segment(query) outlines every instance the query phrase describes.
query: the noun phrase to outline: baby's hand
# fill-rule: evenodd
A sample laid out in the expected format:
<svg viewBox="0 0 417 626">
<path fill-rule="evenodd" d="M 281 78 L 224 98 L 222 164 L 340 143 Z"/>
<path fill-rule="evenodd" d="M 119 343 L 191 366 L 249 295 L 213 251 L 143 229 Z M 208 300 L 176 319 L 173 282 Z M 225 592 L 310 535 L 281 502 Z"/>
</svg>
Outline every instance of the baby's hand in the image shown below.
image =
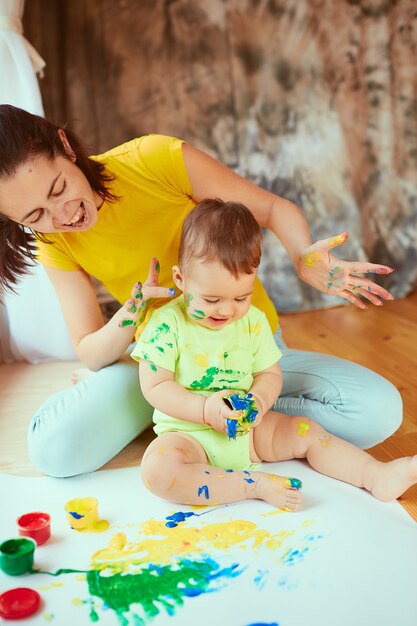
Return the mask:
<svg viewBox="0 0 417 626">
<path fill-rule="evenodd" d="M 227 431 L 229 438 L 234 439 L 248 434 L 252 428 L 259 424 L 262 418 L 262 414 L 254 396 L 252 393 L 245 394 L 241 393 L 228 395 L 223 397 L 226 404 L 235 411 L 240 411 L 241 415 L 237 421 L 228 421 L 227 425 L 228 429 Z"/>
<path fill-rule="evenodd" d="M 123 312 L 126 316 L 119 323 L 120 327 L 132 326 L 136 327 L 143 322 L 149 302 L 153 298 L 173 298 L 176 294 L 175 289 L 161 287 L 158 285 L 159 271 L 159 261 L 154 257 L 151 262 L 148 276 L 146 281 L 143 285 L 139 282 L 135 284 L 132 290 L 130 298 L 124 304 L 122 308 Z"/>
<path fill-rule="evenodd" d="M 242 412 L 233 410 L 227 407 L 223 399 L 226 391 L 222 390 L 214 393 L 205 400 L 203 422 L 219 432 L 226 433 L 228 432 L 227 425 L 227 419 L 231 419 L 238 420 Z M 237 393 L 237 391 L 229 390 L 230 394 Z"/>
</svg>

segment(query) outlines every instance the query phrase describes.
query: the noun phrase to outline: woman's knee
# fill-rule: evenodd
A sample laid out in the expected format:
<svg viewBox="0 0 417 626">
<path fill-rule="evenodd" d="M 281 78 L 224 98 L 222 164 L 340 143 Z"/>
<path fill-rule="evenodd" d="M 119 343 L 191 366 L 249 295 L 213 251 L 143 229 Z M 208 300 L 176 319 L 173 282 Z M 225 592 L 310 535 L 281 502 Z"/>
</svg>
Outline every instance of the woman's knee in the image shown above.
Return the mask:
<svg viewBox="0 0 417 626">
<path fill-rule="evenodd" d="M 32 419 L 28 434 L 29 455 L 33 464 L 44 473 L 56 477 L 68 477 L 96 470 L 117 454 L 126 445 L 151 424 L 153 410 L 143 397 L 139 387 L 137 367 L 130 367 L 125 363 L 119 363 L 102 370 L 77 384 L 54 395 L 43 404 Z"/>
<path fill-rule="evenodd" d="M 395 432 L 400 427 L 403 417 L 403 404 L 401 396 L 397 388 L 387 380 L 379 376 L 377 380 L 374 380 L 361 404 L 362 415 L 367 417 L 365 424 L 367 428 L 363 429 L 362 433 L 358 433 L 358 437 L 359 441 L 355 442 L 362 448 L 368 448 L 378 444 L 385 440 Z"/>
</svg>

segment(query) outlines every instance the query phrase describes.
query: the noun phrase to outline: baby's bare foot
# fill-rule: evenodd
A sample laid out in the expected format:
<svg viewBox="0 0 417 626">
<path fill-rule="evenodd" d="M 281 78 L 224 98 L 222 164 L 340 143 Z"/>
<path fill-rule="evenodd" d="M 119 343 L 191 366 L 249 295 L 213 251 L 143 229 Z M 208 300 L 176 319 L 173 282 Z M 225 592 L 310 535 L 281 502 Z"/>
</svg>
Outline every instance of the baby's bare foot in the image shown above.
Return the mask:
<svg viewBox="0 0 417 626">
<path fill-rule="evenodd" d="M 301 491 L 302 485 L 301 481 L 295 478 L 278 476 L 277 475 L 259 472 L 260 476 L 256 486 L 256 491 L 257 497 L 265 501 L 278 508 L 293 512 L 299 510 L 301 502 Z"/>
<path fill-rule="evenodd" d="M 378 463 L 377 469 L 371 481 L 369 490 L 376 498 L 385 502 L 399 498 L 407 489 L 417 482 L 417 454 L 416 456 L 397 459 L 387 463 Z"/>
<path fill-rule="evenodd" d="M 95 373 L 87 368 L 79 368 L 73 372 L 71 376 L 71 380 L 72 384 L 76 384 L 82 380 L 94 374 Z"/>
</svg>

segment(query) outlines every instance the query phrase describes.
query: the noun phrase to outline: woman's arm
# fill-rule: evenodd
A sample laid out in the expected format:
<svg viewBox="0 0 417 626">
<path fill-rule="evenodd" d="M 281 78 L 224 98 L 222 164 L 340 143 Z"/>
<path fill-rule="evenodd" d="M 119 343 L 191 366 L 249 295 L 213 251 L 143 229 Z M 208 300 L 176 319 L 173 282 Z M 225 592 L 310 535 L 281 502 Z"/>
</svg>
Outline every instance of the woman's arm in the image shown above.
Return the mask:
<svg viewBox="0 0 417 626">
<path fill-rule="evenodd" d="M 367 308 L 357 294 L 369 300 L 372 304 L 381 305 L 383 299 L 393 299 L 389 293 L 374 282 L 361 277 L 356 274 L 367 272 L 385 274 L 392 272 L 392 268 L 370 263 L 345 262 L 336 258 L 330 253 L 331 249 L 343 243 L 347 237 L 347 233 L 312 244 L 308 224 L 300 208 L 292 202 L 265 190 L 238 175 L 205 153 L 187 144 L 183 144 L 183 156 L 192 189 L 193 199 L 197 202 L 208 197 L 219 197 L 224 200 L 240 201 L 250 209 L 261 226 L 269 228 L 284 245 L 295 267 L 300 278 L 320 291 L 345 298 L 360 308 Z"/>
<path fill-rule="evenodd" d="M 126 314 L 126 310 L 123 306 L 106 325 L 102 315 L 96 296 L 96 292 L 89 276 L 81 270 L 77 271 L 67 271 L 46 267 L 46 271 L 57 293 L 66 324 L 77 356 L 89 369 L 96 371 L 116 361 L 120 358 L 134 338 L 135 327 L 119 328 L 118 324 Z"/>
<path fill-rule="evenodd" d="M 53 268 L 45 267 L 47 273 L 58 296 L 65 321 L 76 353 L 79 358 L 89 369 L 96 371 L 118 360 L 124 353 L 129 345 L 134 339 L 135 330 L 146 310 L 148 300 L 152 297 L 169 297 L 173 295 L 173 291 L 166 288 L 158 287 L 157 259 L 153 259 L 151 265 L 148 277 L 143 287 L 139 282 L 133 287 L 131 297 L 115 314 L 105 325 L 94 287 L 88 274 L 82 270 L 68 271 Z"/>
</svg>

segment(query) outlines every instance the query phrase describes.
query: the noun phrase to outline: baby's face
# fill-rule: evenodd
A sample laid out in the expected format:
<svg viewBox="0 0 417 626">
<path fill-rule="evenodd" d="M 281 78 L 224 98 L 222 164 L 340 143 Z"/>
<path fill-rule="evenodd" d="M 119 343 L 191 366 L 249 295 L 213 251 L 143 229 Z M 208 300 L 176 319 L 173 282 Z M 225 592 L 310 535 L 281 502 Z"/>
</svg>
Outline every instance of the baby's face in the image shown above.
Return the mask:
<svg viewBox="0 0 417 626">
<path fill-rule="evenodd" d="M 220 329 L 231 322 L 239 320 L 248 312 L 254 287 L 256 271 L 249 275 L 243 274 L 236 279 L 231 273 L 218 263 L 199 260 L 192 260 L 185 268 L 176 275 L 174 267 L 174 279 L 178 287 L 183 290 L 187 312 L 190 318 L 198 324 L 213 329 Z"/>
</svg>

